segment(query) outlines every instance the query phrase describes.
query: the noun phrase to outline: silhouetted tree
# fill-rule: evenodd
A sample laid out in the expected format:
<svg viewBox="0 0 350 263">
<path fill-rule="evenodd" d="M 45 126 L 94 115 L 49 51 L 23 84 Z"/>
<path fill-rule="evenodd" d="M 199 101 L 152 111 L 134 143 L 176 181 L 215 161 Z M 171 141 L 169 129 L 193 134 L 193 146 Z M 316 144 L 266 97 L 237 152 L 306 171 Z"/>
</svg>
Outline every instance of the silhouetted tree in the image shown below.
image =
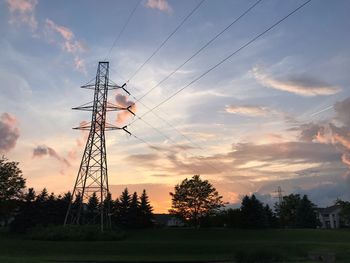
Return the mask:
<svg viewBox="0 0 350 263">
<path fill-rule="evenodd" d="M 265 217 L 267 218 L 268 226 L 268 227 L 273 228 L 275 228 L 279 226 L 278 220 L 275 214 L 272 210 L 268 204 L 267 203 L 264 207 L 264 209 Z"/>
<path fill-rule="evenodd" d="M 95 191 L 90 197 L 87 204 L 87 215 L 88 223 L 94 224 L 95 222 L 96 224 L 96 216 L 98 213 L 99 205 L 99 201 L 97 197 Z"/>
<path fill-rule="evenodd" d="M 127 188 L 125 188 L 121 195 L 119 199 L 119 212 L 120 224 L 126 226 L 128 225 L 129 218 L 130 212 L 129 212 L 131 201 L 131 197 Z"/>
<path fill-rule="evenodd" d="M 3 220 L 5 225 L 7 225 L 9 219 L 13 216 L 15 211 L 19 206 L 19 201 L 23 199 L 23 191 L 25 187 L 25 180 L 23 177 L 22 171 L 18 168 L 19 162 L 12 162 L 8 161 L 5 157 L 0 157 L 0 219 Z"/>
<path fill-rule="evenodd" d="M 153 220 L 153 209 L 149 201 L 149 198 L 147 194 L 145 189 L 144 189 L 140 198 L 139 207 L 139 223 L 141 227 L 148 227 L 152 225 L 153 225 L 152 218 Z"/>
<path fill-rule="evenodd" d="M 344 225 L 349 226 L 350 224 L 350 202 L 348 201 L 344 201 L 340 199 L 337 199 L 334 204 L 340 206 L 341 210 L 340 214 L 341 224 Z"/>
<path fill-rule="evenodd" d="M 239 228 L 242 226 L 242 222 L 241 211 L 240 209 L 228 209 L 224 212 L 226 212 L 227 219 L 225 223 L 228 227 Z"/>
<path fill-rule="evenodd" d="M 308 199 L 307 195 L 304 195 L 301 199 L 296 212 L 296 226 L 300 228 L 315 228 L 320 225 L 320 223 L 317 217 L 316 210 L 316 206 Z"/>
<path fill-rule="evenodd" d="M 276 213 L 279 220 L 281 226 L 288 227 L 295 227 L 296 225 L 297 208 L 298 208 L 300 201 L 300 195 L 298 194 L 291 194 L 287 196 L 284 196 L 282 202 L 280 203 L 276 203 L 275 206 Z"/>
<path fill-rule="evenodd" d="M 213 186 L 206 180 L 202 181 L 199 175 L 195 175 L 190 179 L 185 179 L 179 184 L 175 186 L 174 193 L 171 192 L 170 194 L 172 198 L 172 209 L 169 210 L 170 213 L 176 215 L 180 217 L 184 220 L 197 227 L 200 225 L 200 220 L 205 217 L 216 212 L 219 208 L 223 206 L 222 198 Z"/>
<path fill-rule="evenodd" d="M 137 227 L 139 223 L 138 221 L 139 219 L 139 203 L 138 196 L 136 192 L 134 192 L 131 198 L 129 212 L 129 220 L 128 225 L 131 227 Z"/>
<path fill-rule="evenodd" d="M 249 228 L 260 228 L 269 227 L 268 216 L 265 212 L 265 209 L 262 203 L 256 198 L 254 194 L 250 197 L 246 195 L 242 200 L 242 204 L 240 209 L 241 213 L 242 227 Z"/>
<path fill-rule="evenodd" d="M 275 208 L 277 216 L 279 220 L 280 225 L 284 227 L 296 227 L 309 228 L 313 228 L 317 227 L 318 223 L 317 216 L 315 210 L 315 205 L 310 201 L 305 194 L 302 199 L 299 194 L 292 194 L 283 197 L 282 203 L 276 203 Z"/>
</svg>

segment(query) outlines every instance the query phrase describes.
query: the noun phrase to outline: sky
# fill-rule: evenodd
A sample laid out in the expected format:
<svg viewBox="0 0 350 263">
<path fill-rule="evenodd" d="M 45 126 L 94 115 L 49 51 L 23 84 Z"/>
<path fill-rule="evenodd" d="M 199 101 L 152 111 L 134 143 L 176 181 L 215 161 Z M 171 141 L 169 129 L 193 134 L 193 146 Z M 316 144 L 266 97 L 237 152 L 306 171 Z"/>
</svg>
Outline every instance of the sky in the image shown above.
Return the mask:
<svg viewBox="0 0 350 263">
<path fill-rule="evenodd" d="M 238 205 L 243 195 L 255 193 L 260 200 L 271 204 L 276 201 L 276 191 L 279 185 L 285 194 L 295 193 L 308 194 L 311 200 L 319 206 L 330 206 L 338 198 L 350 201 L 350 78 L 350 36 L 348 32 L 350 25 L 350 2 L 346 0 L 326 1 L 313 0 L 268 32 L 189 86 L 192 81 L 305 2 L 300 0 L 262 0 L 251 10 L 170 77 L 157 86 L 160 82 L 257 1 L 246 0 L 122 0 L 82 1 L 1 0 L 0 5 L 0 152 L 10 160 L 17 161 L 27 181 L 27 186 L 39 190 L 45 187 L 59 195 L 72 189 L 88 134 L 72 129 L 92 117 L 88 113 L 70 110 L 93 99 L 92 91 L 78 88 L 94 78 L 99 61 L 110 61 L 110 80 L 120 85 L 125 84 L 132 97 L 121 91 L 109 91 L 109 101 L 119 105 L 130 105 L 138 98 L 142 98 L 133 108 L 142 121 L 126 113 L 108 113 L 108 122 L 120 127 L 127 125 L 129 131 L 142 140 L 129 136 L 122 131 L 106 131 L 106 140 L 110 190 L 115 198 L 127 186 L 130 192 L 146 189 L 156 212 L 166 212 L 171 204 L 170 192 L 177 183 L 196 174 L 212 182 L 227 203 Z M 160 49 L 141 69 L 136 71 L 191 12 L 193 12 Z M 147 111 L 164 101 L 153 113 Z M 183 87 L 187 87 L 168 100 L 168 98 Z"/>
</svg>

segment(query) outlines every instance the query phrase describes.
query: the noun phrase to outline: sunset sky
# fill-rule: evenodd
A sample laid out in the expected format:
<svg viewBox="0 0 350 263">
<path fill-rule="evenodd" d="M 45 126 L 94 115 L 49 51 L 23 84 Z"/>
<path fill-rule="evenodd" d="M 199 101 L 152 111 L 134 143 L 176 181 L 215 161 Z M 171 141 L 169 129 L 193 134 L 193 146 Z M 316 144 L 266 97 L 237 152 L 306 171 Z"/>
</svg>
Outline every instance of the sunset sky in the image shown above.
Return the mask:
<svg viewBox="0 0 350 263">
<path fill-rule="evenodd" d="M 126 186 L 131 191 L 147 190 L 156 212 L 166 212 L 170 205 L 169 191 L 184 178 L 197 174 L 213 183 L 227 203 L 238 204 L 242 195 L 256 193 L 263 202 L 273 203 L 276 187 L 281 186 L 285 194 L 294 193 L 308 194 L 313 202 L 321 206 L 332 205 L 336 198 L 350 200 L 350 77 L 350 0 L 325 1 L 313 0 L 273 29 L 153 111 L 172 126 L 150 113 L 128 126 L 129 131 L 149 144 L 146 144 L 122 131 L 107 131 L 107 144 L 110 187 L 115 198 Z M 207 0 L 200 4 L 199 0 L 103 0 L 51 1 L 29 0 L 1 0 L 0 5 L 0 152 L 11 160 L 19 162 L 28 186 L 39 190 L 45 187 L 58 194 L 72 190 L 87 134 L 71 129 L 83 121 L 90 121 L 90 113 L 70 110 L 93 99 L 93 92 L 78 88 L 95 77 L 98 62 L 106 59 L 110 64 L 110 79 L 121 85 L 127 81 L 127 90 L 137 98 L 141 97 L 180 65 L 256 2 L 249 0 Z M 306 0 L 262 0 L 254 8 L 169 78 L 136 103 L 136 114 L 141 116 L 148 111 L 145 106 L 153 108 L 302 4 Z M 201 4 L 195 11 L 136 75 L 132 77 L 135 72 L 195 7 Z M 108 113 L 109 122 L 120 127 L 134 120 L 132 116 Z M 133 98 L 111 90 L 108 101 L 119 104 L 132 103 Z M 136 9 L 123 31 L 124 25 L 136 5 Z M 155 126 L 160 132 L 145 124 Z"/>
</svg>

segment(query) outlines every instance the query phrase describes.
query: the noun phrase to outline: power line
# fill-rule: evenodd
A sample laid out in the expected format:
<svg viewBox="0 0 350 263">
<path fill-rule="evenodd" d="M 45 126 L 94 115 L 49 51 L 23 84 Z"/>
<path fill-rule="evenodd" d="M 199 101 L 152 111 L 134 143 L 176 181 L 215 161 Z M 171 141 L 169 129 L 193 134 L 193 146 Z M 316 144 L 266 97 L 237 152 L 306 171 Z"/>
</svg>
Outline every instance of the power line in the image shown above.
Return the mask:
<svg viewBox="0 0 350 263">
<path fill-rule="evenodd" d="M 146 121 L 143 118 L 137 117 L 141 120 L 147 125 L 160 134 L 173 143 L 173 145 L 177 146 L 179 144 L 174 141 L 174 140 L 164 133 L 159 129 L 150 124 L 150 123 Z M 215 167 L 210 164 L 207 165 L 209 166 L 218 172 L 221 173 L 221 171 Z M 183 150 L 191 155 L 191 156 L 196 157 L 194 154 L 189 151 L 185 149 L 183 149 Z M 201 146 L 200 148 L 203 150 L 204 150 Z M 136 114 L 135 115 L 136 117 Z"/>
<path fill-rule="evenodd" d="M 158 52 L 166 43 L 182 26 L 192 15 L 202 4 L 205 0 L 201 0 L 195 7 L 182 21 L 172 32 L 155 50 L 145 61 L 144 63 L 140 65 L 138 69 L 134 72 L 128 80 L 127 82 L 130 82 L 138 73 Z"/>
<path fill-rule="evenodd" d="M 128 131 L 129 134 L 135 138 L 139 140 L 150 147 L 152 149 L 163 153 L 162 151 L 158 149 L 159 148 L 151 144 L 145 140 L 135 135 L 135 134 Z M 179 145 L 173 140 L 166 135 L 158 129 L 153 126 L 147 122 L 145 120 L 141 119 L 143 121 L 152 128 L 154 129 L 167 138 L 171 141 L 172 141 L 174 146 L 175 146 Z M 222 171 L 218 169 L 214 166 L 209 163 L 205 163 L 203 164 L 213 169 L 219 173 L 223 172 Z M 189 153 L 192 157 L 196 157 L 196 155 L 192 154 L 192 153 L 185 149 L 182 149 L 186 152 Z"/>
<path fill-rule="evenodd" d="M 312 0 L 308 0 L 299 6 L 287 15 L 285 16 L 281 19 L 276 22 L 271 26 L 259 34 L 236 50 L 216 64 L 200 75 L 183 87 L 152 108 L 148 111 L 144 113 L 144 114 L 140 116 L 143 117 L 154 110 L 170 100 L 182 91 L 190 86 L 199 80 L 219 66 L 225 62 L 243 49 L 245 48 L 261 37 L 288 18 L 289 17 L 295 13 L 311 1 Z M 135 120 L 128 124 L 128 126 L 129 126 L 135 122 L 137 120 Z"/>
<path fill-rule="evenodd" d="M 150 108 L 140 101 L 157 87 L 169 78 L 192 59 L 196 56 L 208 46 L 233 25 L 236 23 L 255 7 L 258 4 L 263 0 L 258 0 L 246 10 L 238 17 L 235 19 L 227 26 L 217 34 L 203 46 L 198 50 L 190 57 L 183 63 L 167 76 L 156 85 L 153 87 L 145 94 L 141 97 L 137 99 L 136 97 L 132 96 L 135 101 L 134 103 L 140 102 L 146 109 L 150 110 L 152 108 Z M 192 144 L 203 150 L 202 146 L 196 143 L 190 138 L 181 132 L 173 125 L 170 122 L 163 118 L 158 114 L 152 111 L 152 112 L 155 116 L 177 132 L 178 133 L 184 138 Z M 200 4 L 203 2 L 199 3 Z"/>
<path fill-rule="evenodd" d="M 239 21 L 241 19 L 248 13 L 258 4 L 263 0 L 258 0 L 238 17 L 235 19 L 227 26 L 217 34 L 204 45 L 191 56 L 180 65 L 168 75 L 159 82 L 148 91 L 142 96 L 140 97 L 138 101 L 142 100 L 145 97 L 150 93 L 156 88 L 158 87 L 173 75 L 180 69 L 195 57 L 200 53 L 206 48 L 220 36 L 225 32 L 233 25 Z"/>
<path fill-rule="evenodd" d="M 134 7 L 127 18 L 121 30 L 117 36 L 114 41 L 105 58 L 105 61 L 110 54 L 113 49 L 119 40 L 121 36 L 125 30 L 130 21 L 136 10 L 141 1 L 142 0 L 138 0 L 135 5 Z"/>
</svg>

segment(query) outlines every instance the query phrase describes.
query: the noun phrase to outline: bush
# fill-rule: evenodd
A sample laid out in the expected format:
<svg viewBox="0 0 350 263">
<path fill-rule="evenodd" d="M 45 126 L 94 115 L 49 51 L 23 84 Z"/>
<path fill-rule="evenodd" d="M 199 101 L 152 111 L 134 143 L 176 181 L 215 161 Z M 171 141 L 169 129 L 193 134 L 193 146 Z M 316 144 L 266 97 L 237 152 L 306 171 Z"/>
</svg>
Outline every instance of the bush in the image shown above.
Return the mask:
<svg viewBox="0 0 350 263">
<path fill-rule="evenodd" d="M 284 259 L 283 258 L 280 254 L 272 252 L 264 251 L 238 251 L 235 256 L 235 259 L 237 263 L 265 263 L 276 262 L 280 262 Z"/>
<path fill-rule="evenodd" d="M 34 227 L 27 232 L 27 238 L 37 240 L 60 241 L 116 241 L 125 239 L 126 235 L 124 231 L 118 230 L 106 230 L 105 232 L 101 232 L 99 226 L 93 225 L 87 225 L 83 226 L 75 225 L 70 225 L 66 226 L 49 226 L 45 227 L 41 226 Z"/>
</svg>

